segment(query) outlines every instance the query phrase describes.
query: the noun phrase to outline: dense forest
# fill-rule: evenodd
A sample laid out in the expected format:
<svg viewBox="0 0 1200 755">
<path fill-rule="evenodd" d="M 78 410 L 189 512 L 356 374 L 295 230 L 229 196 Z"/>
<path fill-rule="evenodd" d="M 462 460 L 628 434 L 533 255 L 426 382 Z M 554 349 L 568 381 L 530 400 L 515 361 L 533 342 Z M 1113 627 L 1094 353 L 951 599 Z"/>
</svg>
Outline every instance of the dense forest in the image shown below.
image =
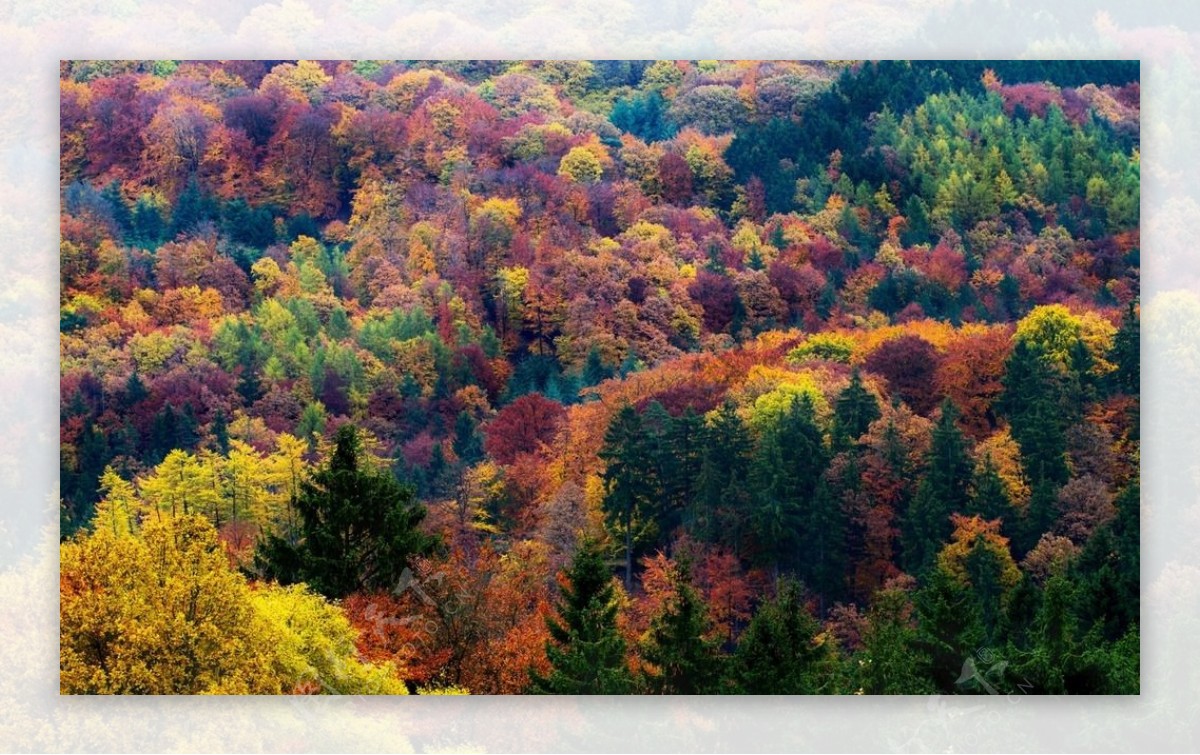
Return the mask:
<svg viewBox="0 0 1200 755">
<path fill-rule="evenodd" d="M 61 64 L 61 690 L 65 693 L 1137 694 L 1139 687 L 1139 66 L 1126 61 L 800 62 L 662 61 L 86 61 Z"/>
</svg>

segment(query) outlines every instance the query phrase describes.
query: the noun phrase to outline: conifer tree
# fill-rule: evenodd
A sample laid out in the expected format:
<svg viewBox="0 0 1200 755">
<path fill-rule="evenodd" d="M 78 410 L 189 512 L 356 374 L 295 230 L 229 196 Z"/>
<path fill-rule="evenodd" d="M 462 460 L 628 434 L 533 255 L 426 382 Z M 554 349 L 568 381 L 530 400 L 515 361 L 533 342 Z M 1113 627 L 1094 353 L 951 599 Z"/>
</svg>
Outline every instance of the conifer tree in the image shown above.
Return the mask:
<svg viewBox="0 0 1200 755">
<path fill-rule="evenodd" d="M 858 368 L 852 372 L 850 384 L 838 395 L 835 405 L 832 436 L 835 450 L 845 450 L 867 431 L 871 423 L 881 416 L 877 398 L 864 388 Z"/>
<path fill-rule="evenodd" d="M 953 529 L 949 518 L 951 513 L 967 511 L 969 504 L 969 486 L 972 470 L 963 435 L 955 423 L 957 411 L 952 402 L 947 398 L 941 406 L 941 416 L 933 431 L 926 476 L 922 479 L 903 524 L 903 540 L 906 568 L 911 573 L 917 573 L 931 566 L 938 550 L 949 537 Z"/>
<path fill-rule="evenodd" d="M 610 527 L 625 543 L 625 582 L 627 590 L 632 584 L 632 572 L 637 542 L 642 531 L 647 525 L 650 513 L 655 504 L 658 482 L 654 475 L 653 458 L 642 418 L 632 406 L 627 404 L 614 416 L 605 435 L 605 443 L 598 456 L 606 465 L 603 477 L 605 485 L 604 509 Z"/>
<path fill-rule="evenodd" d="M 792 579 L 783 579 L 775 597 L 761 605 L 740 638 L 734 658 L 734 676 L 738 691 L 747 694 L 816 694 L 837 692 L 829 686 L 835 678 L 836 655 L 831 649 L 831 644 L 820 640 L 821 626 L 805 606 L 800 585 Z"/>
<path fill-rule="evenodd" d="M 633 680 L 625 659 L 626 644 L 616 625 L 617 607 L 611 573 L 604 560 L 602 551 L 595 541 L 588 539 L 582 543 L 566 573 L 567 583 L 557 604 L 557 616 L 546 619 L 552 640 L 546 644 L 546 653 L 552 670 L 545 676 L 531 670 L 532 691 L 539 694 L 621 694 L 631 692 Z"/>
<path fill-rule="evenodd" d="M 651 669 L 642 676 L 642 682 L 647 691 L 657 694 L 706 694 L 719 692 L 725 658 L 720 652 L 721 639 L 713 636 L 712 624 L 703 601 L 690 582 L 690 570 L 686 562 L 672 566 L 670 578 L 673 594 L 665 603 L 660 613 L 653 617 L 641 654 Z"/>
<path fill-rule="evenodd" d="M 266 576 L 287 584 L 303 582 L 327 597 L 339 598 L 363 589 L 386 590 L 398 587 L 410 557 L 430 554 L 438 547 L 438 540 L 421 532 L 418 527 L 427 512 L 416 500 L 412 486 L 400 484 L 390 473 L 371 471 L 361 461 L 362 447 L 356 427 L 344 424 L 336 433 L 334 450 L 328 463 L 314 474 L 312 480 L 304 482 L 295 506 L 301 518 L 301 539 L 296 546 L 275 535 L 268 536 L 254 559 Z"/>
</svg>

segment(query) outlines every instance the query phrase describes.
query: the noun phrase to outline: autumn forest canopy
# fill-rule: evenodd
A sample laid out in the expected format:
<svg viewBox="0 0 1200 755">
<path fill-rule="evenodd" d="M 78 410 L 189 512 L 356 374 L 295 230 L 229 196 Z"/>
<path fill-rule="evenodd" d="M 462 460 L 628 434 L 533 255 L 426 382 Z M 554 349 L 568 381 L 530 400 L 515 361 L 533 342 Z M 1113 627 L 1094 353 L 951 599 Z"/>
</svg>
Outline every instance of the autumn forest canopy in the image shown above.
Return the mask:
<svg viewBox="0 0 1200 755">
<path fill-rule="evenodd" d="M 1139 71 L 1137 61 L 768 62 L 717 61 L 80 61 L 61 64 L 61 690 L 65 693 L 1137 694 L 1139 687 Z"/>
</svg>

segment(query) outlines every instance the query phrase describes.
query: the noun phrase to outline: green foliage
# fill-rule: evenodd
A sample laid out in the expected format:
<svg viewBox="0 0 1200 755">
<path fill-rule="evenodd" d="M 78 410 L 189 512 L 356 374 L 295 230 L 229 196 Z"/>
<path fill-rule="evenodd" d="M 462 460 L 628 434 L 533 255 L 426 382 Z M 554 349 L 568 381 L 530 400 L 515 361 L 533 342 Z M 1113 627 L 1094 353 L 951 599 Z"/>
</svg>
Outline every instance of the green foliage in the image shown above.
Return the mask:
<svg viewBox="0 0 1200 755">
<path fill-rule="evenodd" d="M 400 484 L 388 473 L 373 472 L 361 461 L 362 449 L 357 429 L 347 424 L 336 432 L 334 452 L 328 463 L 303 484 L 296 506 L 301 518 L 301 539 L 297 545 L 271 534 L 261 546 L 255 560 L 266 576 L 287 584 L 304 582 L 326 597 L 339 598 L 362 589 L 385 590 L 398 586 L 411 557 L 433 553 L 439 542 L 418 530 L 426 509 L 415 501 L 412 487 Z"/>
<path fill-rule="evenodd" d="M 950 400 L 946 398 L 941 407 L 941 415 L 934 429 L 928 459 L 928 472 L 921 481 L 903 524 L 904 559 L 910 573 L 918 573 L 931 566 L 942 544 L 948 540 L 953 528 L 950 521 L 950 513 L 968 511 L 969 503 L 969 486 L 972 476 L 972 466 L 967 453 L 966 442 L 956 423 L 958 411 Z"/>
<path fill-rule="evenodd" d="M 651 668 L 639 680 L 647 691 L 654 694 L 710 694 L 720 692 L 725 660 L 720 651 L 721 639 L 714 635 L 707 607 L 690 583 L 689 566 L 685 563 L 673 566 L 669 574 L 672 593 L 663 604 L 661 611 L 652 618 L 650 627 L 641 647 L 641 657 Z"/>
<path fill-rule="evenodd" d="M 616 625 L 617 606 L 611 572 L 605 564 L 602 550 L 595 541 L 584 540 L 566 573 L 567 584 L 562 587 L 562 596 L 557 604 L 557 617 L 546 620 L 553 641 L 547 643 L 546 652 L 551 665 L 551 672 L 545 676 L 531 670 L 532 692 L 539 694 L 620 694 L 630 692 L 634 681 L 625 660 L 625 642 Z"/>
<path fill-rule="evenodd" d="M 859 370 L 855 369 L 852 373 L 849 385 L 837 396 L 835 403 L 832 433 L 834 448 L 838 450 L 844 450 L 856 442 L 865 433 L 872 423 L 881 416 L 878 401 L 873 394 L 864 387 Z"/>
<path fill-rule="evenodd" d="M 776 596 L 760 605 L 749 625 L 740 637 L 733 663 L 733 674 L 738 691 L 747 694 L 826 694 L 842 692 L 839 667 L 840 661 L 835 642 L 822 628 L 802 601 L 802 591 L 799 583 L 786 579 L 778 584 Z"/>
</svg>

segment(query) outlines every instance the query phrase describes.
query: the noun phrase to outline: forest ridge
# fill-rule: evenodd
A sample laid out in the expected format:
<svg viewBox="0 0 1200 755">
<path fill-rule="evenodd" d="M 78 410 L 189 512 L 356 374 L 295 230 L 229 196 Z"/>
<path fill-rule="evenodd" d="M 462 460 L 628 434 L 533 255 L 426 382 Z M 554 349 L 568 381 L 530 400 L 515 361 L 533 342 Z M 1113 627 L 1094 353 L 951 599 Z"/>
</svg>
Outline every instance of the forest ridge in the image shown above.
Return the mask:
<svg viewBox="0 0 1200 755">
<path fill-rule="evenodd" d="M 1139 74 L 1137 61 L 802 62 L 792 61 L 78 61 L 61 63 L 61 690 L 65 693 L 430 693 L 1137 694 L 1139 687 Z"/>
</svg>

